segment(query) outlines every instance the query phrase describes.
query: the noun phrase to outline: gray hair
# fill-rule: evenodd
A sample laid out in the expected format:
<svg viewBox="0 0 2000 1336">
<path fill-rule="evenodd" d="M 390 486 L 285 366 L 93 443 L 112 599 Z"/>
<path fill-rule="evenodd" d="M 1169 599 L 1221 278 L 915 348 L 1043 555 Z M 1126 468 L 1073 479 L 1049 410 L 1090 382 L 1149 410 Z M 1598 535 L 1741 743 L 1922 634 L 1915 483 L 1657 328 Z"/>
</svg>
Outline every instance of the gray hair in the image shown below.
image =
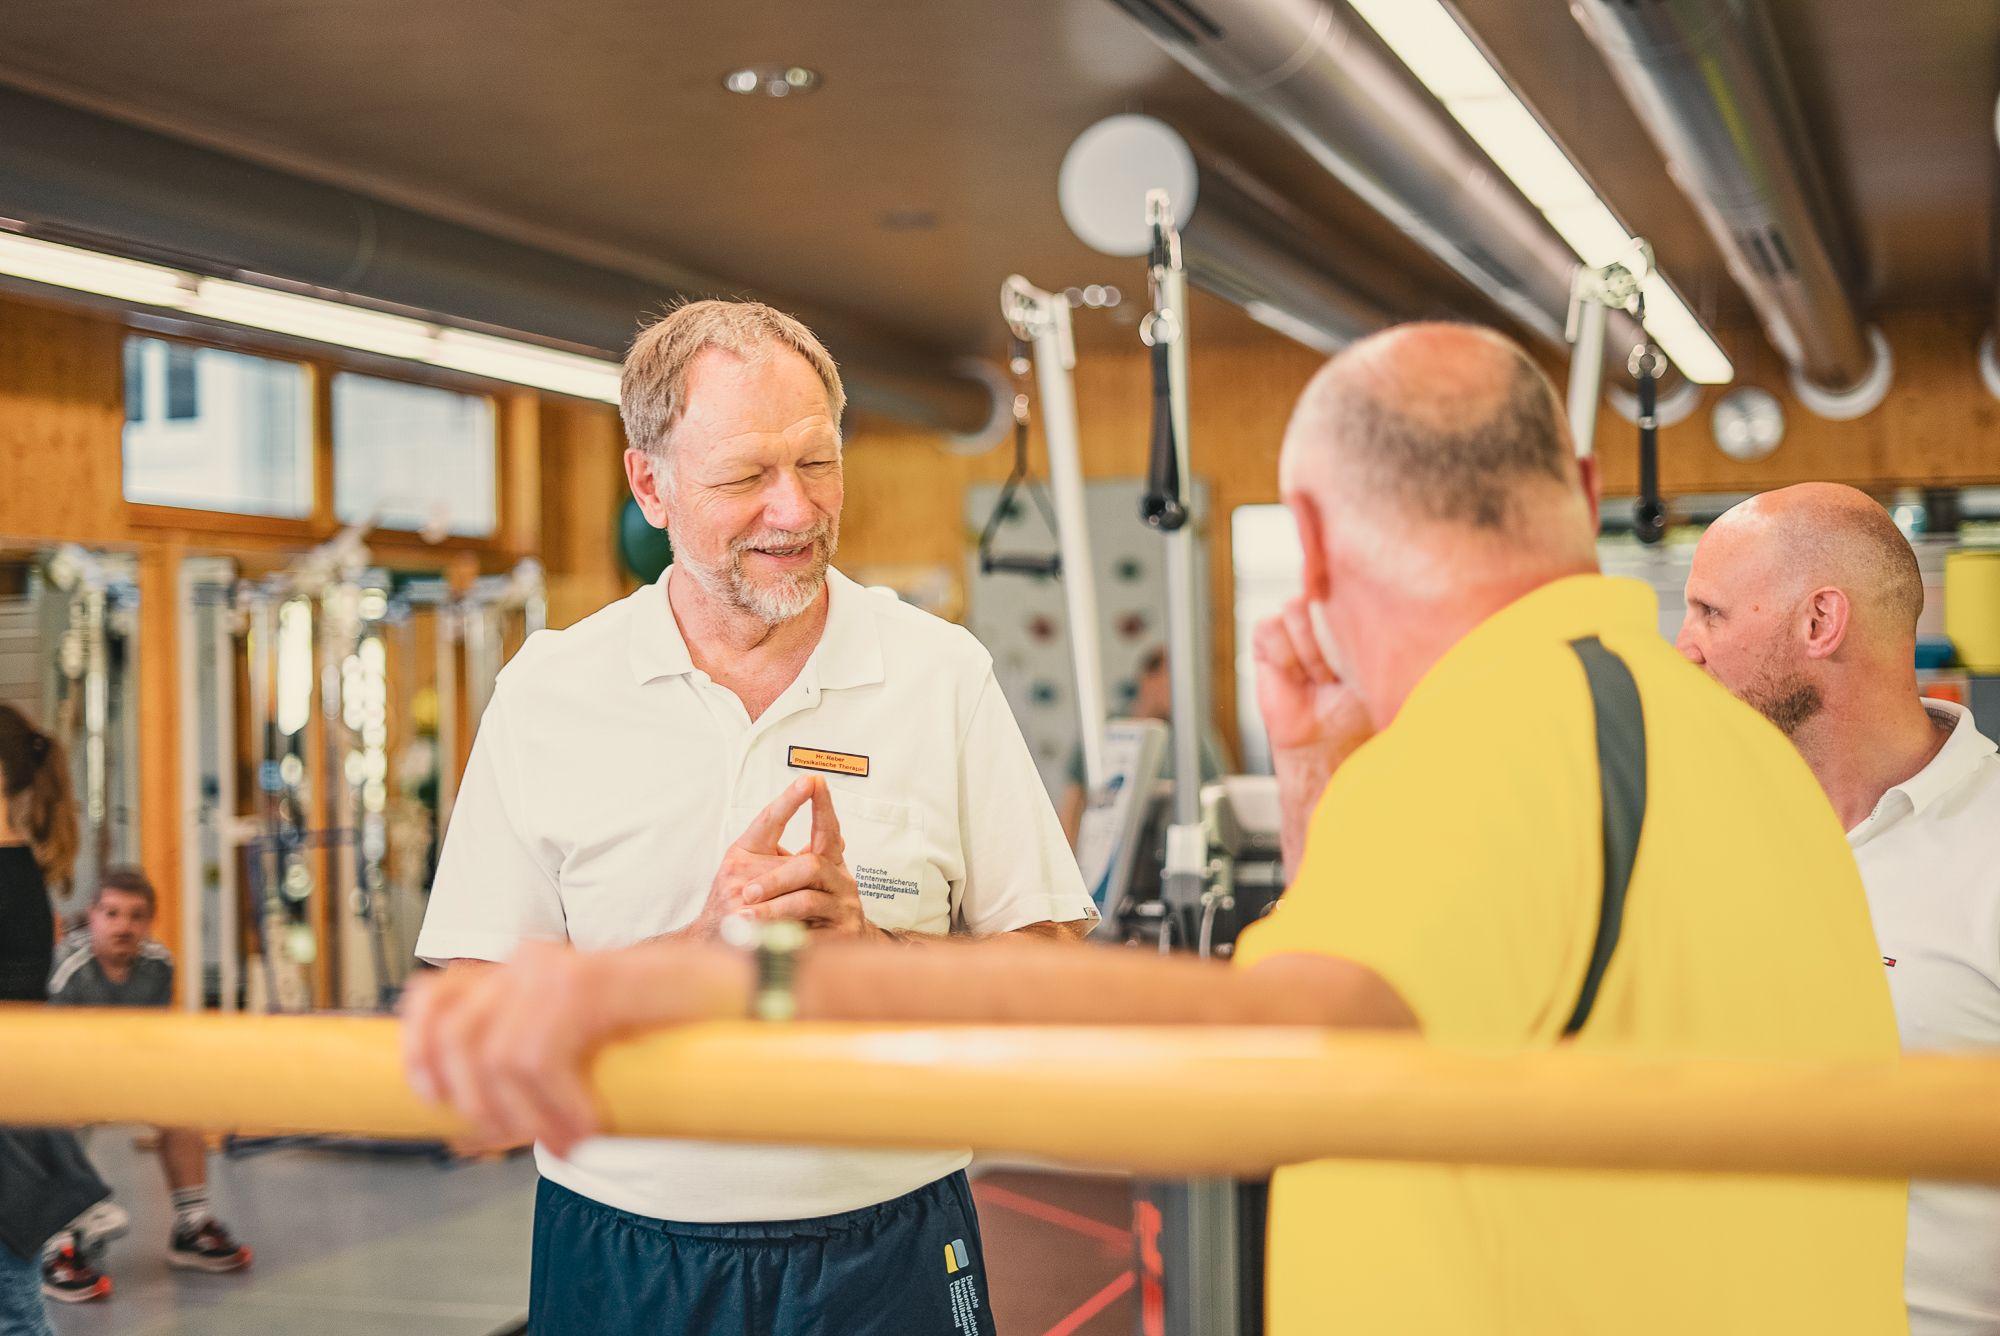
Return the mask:
<svg viewBox="0 0 2000 1336">
<path fill-rule="evenodd" d="M 752 363 L 768 358 L 774 349 L 790 350 L 807 360 L 825 386 L 836 431 L 839 427 L 847 400 L 835 362 L 817 338 L 803 323 L 765 304 L 747 301 L 706 300 L 684 303 L 641 332 L 625 359 L 621 382 L 620 410 L 628 442 L 666 464 L 668 436 L 686 412 L 688 371 L 701 353 L 713 347 Z"/>
<path fill-rule="evenodd" d="M 1515 345 L 1494 340 L 1484 350 L 1492 372 L 1467 393 L 1445 385 L 1419 396 L 1389 396 L 1366 377 L 1333 377 L 1327 385 L 1329 416 L 1340 423 L 1340 444 L 1375 489 L 1411 517 L 1494 531 L 1510 529 L 1521 517 L 1513 514 L 1512 491 L 1527 480 L 1563 483 L 1573 476 L 1573 450 L 1564 424 L 1562 404 L 1547 376 Z"/>
</svg>

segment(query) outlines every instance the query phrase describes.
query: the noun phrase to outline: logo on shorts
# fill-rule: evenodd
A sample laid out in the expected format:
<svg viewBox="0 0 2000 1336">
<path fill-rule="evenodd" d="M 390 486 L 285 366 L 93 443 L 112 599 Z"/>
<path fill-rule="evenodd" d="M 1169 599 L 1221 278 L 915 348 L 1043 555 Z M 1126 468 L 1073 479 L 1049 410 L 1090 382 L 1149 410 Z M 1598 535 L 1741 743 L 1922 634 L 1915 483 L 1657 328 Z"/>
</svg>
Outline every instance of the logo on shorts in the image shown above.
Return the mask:
<svg viewBox="0 0 2000 1336">
<path fill-rule="evenodd" d="M 970 1270 L 970 1255 L 964 1238 L 958 1238 L 945 1245 L 944 1254 L 947 1277 L 947 1295 L 950 1308 L 954 1336 L 978 1336 L 982 1329 L 980 1321 L 980 1301 L 975 1277 Z"/>
</svg>

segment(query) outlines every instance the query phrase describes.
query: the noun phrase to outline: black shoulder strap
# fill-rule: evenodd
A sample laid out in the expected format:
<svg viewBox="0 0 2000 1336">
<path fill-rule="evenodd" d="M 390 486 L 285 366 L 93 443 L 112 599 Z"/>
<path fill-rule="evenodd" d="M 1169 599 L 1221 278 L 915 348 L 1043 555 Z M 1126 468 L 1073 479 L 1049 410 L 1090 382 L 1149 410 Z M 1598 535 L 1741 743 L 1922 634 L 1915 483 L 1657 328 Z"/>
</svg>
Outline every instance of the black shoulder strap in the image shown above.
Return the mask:
<svg viewBox="0 0 2000 1336">
<path fill-rule="evenodd" d="M 1604 975 L 1619 940 L 1627 892 L 1645 816 L 1647 753 L 1644 717 L 1635 682 L 1627 664 L 1593 636 L 1568 642 L 1584 668 L 1594 711 L 1602 810 L 1603 888 L 1595 945 L 1575 1007 L 1564 1029 L 1565 1036 L 1577 1033 L 1588 1019 Z"/>
</svg>

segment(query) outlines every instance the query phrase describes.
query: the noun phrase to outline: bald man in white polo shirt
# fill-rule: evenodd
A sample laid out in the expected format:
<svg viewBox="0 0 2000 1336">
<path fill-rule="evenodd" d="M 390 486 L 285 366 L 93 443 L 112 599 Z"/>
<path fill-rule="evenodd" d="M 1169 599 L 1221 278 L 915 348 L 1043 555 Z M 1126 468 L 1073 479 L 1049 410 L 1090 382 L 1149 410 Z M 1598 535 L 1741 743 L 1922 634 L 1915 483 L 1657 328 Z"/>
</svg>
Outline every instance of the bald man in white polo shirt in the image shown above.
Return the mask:
<svg viewBox="0 0 2000 1336">
<path fill-rule="evenodd" d="M 1679 640 L 1681 650 L 1790 735 L 1820 781 L 1848 834 L 1866 889 L 1905 1049 L 1965 1050 L 2000 1046 L 2000 755 L 1960 705 L 1919 697 L 1913 647 L 1924 595 L 1915 554 L 1882 507 L 1855 488 L 1808 483 L 1759 496 L 1732 509 L 1710 528 L 1697 549 L 1687 587 L 1688 610 Z M 1912 1185 L 1905 1283 L 1913 1336 L 2000 1336 L 2000 1189 L 1916 1182 Z"/>
<path fill-rule="evenodd" d="M 822 933 L 915 940 L 952 934 L 1081 938 L 1097 916 L 984 649 L 966 631 L 856 585 L 831 568 L 843 498 L 840 423 L 845 398 L 832 360 L 805 326 L 758 303 L 704 302 L 681 307 L 641 335 L 626 362 L 622 394 L 628 483 L 650 522 L 669 530 L 677 561 L 660 580 L 564 631 L 534 636 L 500 677 L 455 806 L 417 953 L 458 970 L 507 959 L 528 938 L 606 949 L 664 936 L 707 937 L 751 901 Z M 540 1147 L 530 1330 L 538 1334 L 653 1332 L 992 1333 L 963 1150 L 945 1149 L 895 1153 L 601 1139 L 560 1159 Z M 839 845 L 818 833 L 812 810 L 838 817 Z"/>
</svg>

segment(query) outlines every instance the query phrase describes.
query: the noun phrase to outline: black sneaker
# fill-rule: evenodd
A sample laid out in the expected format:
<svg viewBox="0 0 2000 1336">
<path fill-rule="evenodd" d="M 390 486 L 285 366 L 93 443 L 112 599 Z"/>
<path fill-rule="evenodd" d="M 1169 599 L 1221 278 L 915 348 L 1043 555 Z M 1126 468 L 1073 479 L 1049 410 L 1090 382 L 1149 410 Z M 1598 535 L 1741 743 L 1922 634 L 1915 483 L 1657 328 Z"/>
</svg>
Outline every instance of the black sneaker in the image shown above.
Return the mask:
<svg viewBox="0 0 2000 1336">
<path fill-rule="evenodd" d="M 66 1243 L 43 1259 L 41 1288 L 44 1296 L 57 1302 L 80 1303 L 101 1299 L 110 1295 L 113 1287 L 112 1280 L 80 1258 L 73 1244 Z"/>
<path fill-rule="evenodd" d="M 175 1230 L 166 1257 L 170 1266 L 216 1273 L 238 1270 L 249 1266 L 253 1256 L 251 1247 L 238 1244 L 218 1221 L 208 1219 L 196 1226 Z"/>
</svg>

